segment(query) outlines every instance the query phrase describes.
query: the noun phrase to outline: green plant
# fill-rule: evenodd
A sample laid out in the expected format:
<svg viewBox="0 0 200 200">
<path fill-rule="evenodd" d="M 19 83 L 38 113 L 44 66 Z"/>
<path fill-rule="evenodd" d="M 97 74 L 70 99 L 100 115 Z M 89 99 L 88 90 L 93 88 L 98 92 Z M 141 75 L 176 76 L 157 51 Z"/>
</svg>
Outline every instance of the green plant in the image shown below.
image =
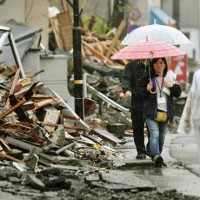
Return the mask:
<svg viewBox="0 0 200 200">
<path fill-rule="evenodd" d="M 104 20 L 100 18 L 95 16 L 95 22 L 93 28 L 92 27 L 92 32 L 96 32 L 100 34 L 104 34 L 111 29 L 105 20 Z M 87 27 L 90 21 L 90 16 L 85 16 L 82 18 L 84 26 L 87 28 L 89 27 Z"/>
</svg>

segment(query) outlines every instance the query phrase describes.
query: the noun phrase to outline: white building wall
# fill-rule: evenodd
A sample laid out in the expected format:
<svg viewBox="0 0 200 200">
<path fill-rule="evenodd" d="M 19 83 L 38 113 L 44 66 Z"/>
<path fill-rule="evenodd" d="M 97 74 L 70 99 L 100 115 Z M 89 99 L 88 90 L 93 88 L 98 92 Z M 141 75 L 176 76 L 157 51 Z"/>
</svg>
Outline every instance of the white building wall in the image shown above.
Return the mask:
<svg viewBox="0 0 200 200">
<path fill-rule="evenodd" d="M 48 48 L 48 31 L 49 24 L 48 13 L 48 9 L 49 3 L 48 5 L 48 0 L 7 0 L 2 4 L 0 4 L 0 25 L 2 25 L 9 22 L 18 24 L 19 25 L 23 25 L 32 26 L 40 28 L 42 28 L 42 42 L 45 47 Z"/>
</svg>

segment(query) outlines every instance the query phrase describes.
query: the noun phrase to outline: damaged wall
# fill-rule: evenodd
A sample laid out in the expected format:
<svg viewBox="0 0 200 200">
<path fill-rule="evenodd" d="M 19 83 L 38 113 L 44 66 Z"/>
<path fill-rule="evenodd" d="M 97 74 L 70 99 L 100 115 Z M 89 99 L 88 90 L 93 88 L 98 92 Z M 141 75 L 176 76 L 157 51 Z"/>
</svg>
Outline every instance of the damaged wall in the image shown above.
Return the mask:
<svg viewBox="0 0 200 200">
<path fill-rule="evenodd" d="M 42 28 L 42 34 L 41 32 L 42 39 L 42 43 L 47 49 L 48 47 L 48 40 L 49 24 L 48 11 L 48 7 L 49 5 L 48 0 L 26 0 L 25 3 L 26 7 L 25 11 L 26 13 L 25 21 L 25 25 L 32 26 L 36 26 Z"/>
<path fill-rule="evenodd" d="M 32 26 L 40 28 L 42 28 L 42 42 L 45 47 L 48 48 L 48 27 L 49 23 L 48 14 L 48 8 L 49 4 L 48 0 L 19 0 L 15 1 L 11 0 L 7 0 L 3 2 L 5 3 L 0 4 L 0 24 L 4 24 L 9 22 L 12 23 L 22 25 Z"/>
<path fill-rule="evenodd" d="M 0 4 L 0 23 L 3 24 L 8 22 L 15 22 L 19 24 L 25 24 L 25 0 L 20 0 L 13 2 L 13 0 L 7 0 Z M 6 11 L 8 12 L 5 12 Z"/>
</svg>

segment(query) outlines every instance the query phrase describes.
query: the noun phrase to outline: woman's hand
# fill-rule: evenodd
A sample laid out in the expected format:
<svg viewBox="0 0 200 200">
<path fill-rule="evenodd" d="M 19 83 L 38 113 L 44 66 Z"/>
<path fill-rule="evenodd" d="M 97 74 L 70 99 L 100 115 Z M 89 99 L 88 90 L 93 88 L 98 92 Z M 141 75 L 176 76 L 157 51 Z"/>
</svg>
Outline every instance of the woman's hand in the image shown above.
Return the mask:
<svg viewBox="0 0 200 200">
<path fill-rule="evenodd" d="M 132 94 L 131 91 L 127 91 L 125 94 L 125 97 L 130 98 L 131 98 Z"/>
<path fill-rule="evenodd" d="M 148 84 L 147 85 L 147 91 L 149 91 L 153 89 L 153 84 L 151 80 L 150 80 Z"/>
</svg>

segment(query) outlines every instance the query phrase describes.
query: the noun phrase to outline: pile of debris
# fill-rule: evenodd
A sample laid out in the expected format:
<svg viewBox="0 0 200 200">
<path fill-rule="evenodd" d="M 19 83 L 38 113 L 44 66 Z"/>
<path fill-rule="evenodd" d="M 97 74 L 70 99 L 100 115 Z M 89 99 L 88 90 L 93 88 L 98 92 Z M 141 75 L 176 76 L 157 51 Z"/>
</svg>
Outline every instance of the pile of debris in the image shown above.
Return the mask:
<svg viewBox="0 0 200 200">
<path fill-rule="evenodd" d="M 115 62 L 110 59 L 111 55 L 117 52 L 121 47 L 120 42 L 120 37 L 123 32 L 126 25 L 126 21 L 124 20 L 121 21 L 118 28 L 109 29 L 108 32 L 104 34 L 100 34 L 92 30 L 93 26 L 95 26 L 95 22 L 91 24 L 92 18 L 88 25 L 83 23 L 83 21 L 80 14 L 81 37 L 82 49 L 82 60 L 85 62 L 95 63 L 101 65 L 107 66 L 108 67 L 120 69 L 124 69 L 124 65 L 128 62 L 125 60 Z M 57 48 L 66 52 L 70 52 L 73 47 L 73 43 L 72 41 L 73 37 L 72 32 L 73 34 L 73 22 L 69 8 L 65 1 L 62 1 L 62 11 L 60 11 L 55 7 L 50 7 L 49 10 L 50 37 L 49 46 L 50 50 L 54 51 Z"/>
<path fill-rule="evenodd" d="M 112 147 L 122 141 L 108 132 L 101 126 L 101 120 L 92 120 L 87 124 L 79 118 L 61 97 L 49 88 L 45 87 L 41 82 L 32 83 L 31 77 L 17 81 L 17 78 L 19 74 L 16 67 L 10 68 L 5 65 L 1 65 L 0 69 L 1 73 L 1 112 L 0 116 L 1 124 L 0 152 L 1 160 L 10 160 L 19 163 L 23 163 L 25 168 L 29 167 L 31 170 L 37 171 L 38 165 L 59 167 L 61 165 L 66 166 L 74 164 L 83 167 L 81 160 L 84 160 L 87 165 L 91 169 L 99 167 L 104 163 L 112 160 L 112 157 L 115 156 L 116 152 Z"/>
<path fill-rule="evenodd" d="M 129 119 L 126 120 L 125 112 L 130 114 L 128 109 L 116 103 L 120 98 L 119 95 L 121 91 L 118 78 L 108 77 L 109 73 L 116 69 L 115 73 L 121 73 L 123 66 L 119 64 L 115 68 L 109 57 L 115 51 L 114 46 L 119 49 L 119 43 L 118 39 L 124 23 L 123 22 L 113 40 L 102 38 L 86 30 L 82 35 L 84 72 L 87 73 L 88 93 L 93 100 L 97 100 L 93 105 L 92 112 L 89 107 L 85 109 L 87 120 L 82 120 L 66 102 L 62 97 L 39 80 L 35 82 L 38 73 L 32 74 L 24 70 L 20 60 L 25 55 L 27 48 L 18 55 L 14 40 L 9 27 L 3 35 L 7 37 L 10 33 L 11 42 L 15 47 L 14 52 L 16 53 L 14 57 L 16 66 L 7 66 L 7 61 L 12 60 L 9 58 L 0 64 L 0 161 L 0 166 L 3 166 L 0 171 L 0 180 L 6 180 L 13 179 L 10 181 L 22 184 L 27 184 L 37 189 L 48 190 L 53 190 L 53 188 L 68 189 L 71 187 L 71 182 L 67 181 L 67 178 L 72 177 L 78 178 L 77 174 L 95 171 L 104 171 L 115 168 L 112 161 L 121 154 L 116 151 L 114 147 L 119 144 L 123 144 L 123 135 L 127 126 L 125 123 L 130 123 Z M 67 51 L 71 49 L 71 45 L 64 40 L 59 40 L 58 36 L 55 35 L 57 44 L 60 49 Z M 66 23 L 65 18 L 70 16 L 66 11 L 60 14 L 59 23 Z M 56 34 L 56 26 L 58 18 L 57 17 L 50 20 L 53 31 Z M 66 31 L 72 31 L 72 28 L 68 29 L 65 25 L 61 26 L 64 32 L 59 36 L 66 35 Z M 98 63 L 101 67 L 94 65 L 90 66 L 90 62 Z M 30 172 L 25 178 L 23 172 Z M 116 116 L 118 119 L 121 123 L 116 123 Z M 40 32 L 40 30 L 35 30 L 34 34 Z M 97 76 L 90 73 L 91 69 Z M 35 41 L 31 38 L 31 44 Z M 7 52 L 3 51 L 4 57 Z M 91 116 L 95 111 L 95 116 Z M 8 169 L 6 173 L 5 165 Z M 10 166 L 14 166 L 11 171 Z"/>
</svg>

